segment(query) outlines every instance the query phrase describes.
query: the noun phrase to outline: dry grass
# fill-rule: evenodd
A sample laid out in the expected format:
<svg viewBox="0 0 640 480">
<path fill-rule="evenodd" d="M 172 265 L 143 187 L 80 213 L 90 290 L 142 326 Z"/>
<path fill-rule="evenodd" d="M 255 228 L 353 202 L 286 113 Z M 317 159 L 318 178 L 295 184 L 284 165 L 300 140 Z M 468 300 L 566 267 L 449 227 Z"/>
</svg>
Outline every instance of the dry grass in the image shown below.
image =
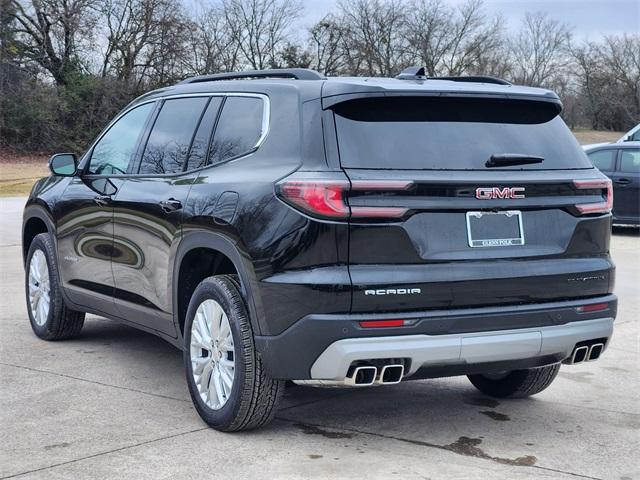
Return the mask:
<svg viewBox="0 0 640 480">
<path fill-rule="evenodd" d="M 613 142 L 618 140 L 625 132 L 602 131 L 598 131 L 583 129 L 578 129 L 573 131 L 573 132 L 580 144 L 584 145 L 587 144 L 598 143 Z"/>
<path fill-rule="evenodd" d="M 28 194 L 36 180 L 49 174 L 47 163 L 48 157 L 41 155 L 23 155 L 0 150 L 0 196 L 24 196 Z"/>
<path fill-rule="evenodd" d="M 48 158 L 46 155 L 32 154 L 31 155 L 12 153 L 4 150 L 0 150 L 0 196 L 24 196 L 28 194 L 36 180 L 49 174 L 47 163 Z M 623 132 L 619 132 L 584 130 L 580 129 L 573 132 L 581 144 L 608 142 L 615 141 L 623 135 Z"/>
</svg>

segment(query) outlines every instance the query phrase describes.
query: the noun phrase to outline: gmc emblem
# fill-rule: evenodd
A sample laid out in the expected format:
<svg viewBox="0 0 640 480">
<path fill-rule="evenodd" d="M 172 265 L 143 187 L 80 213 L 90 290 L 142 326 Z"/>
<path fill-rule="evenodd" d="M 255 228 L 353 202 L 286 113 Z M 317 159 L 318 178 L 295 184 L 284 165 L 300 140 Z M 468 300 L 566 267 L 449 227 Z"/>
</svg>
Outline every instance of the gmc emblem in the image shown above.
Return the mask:
<svg viewBox="0 0 640 480">
<path fill-rule="evenodd" d="M 476 189 L 475 194 L 476 198 L 481 200 L 492 199 L 520 199 L 525 198 L 525 187 L 506 187 L 502 188 L 498 187 L 480 187 Z"/>
</svg>

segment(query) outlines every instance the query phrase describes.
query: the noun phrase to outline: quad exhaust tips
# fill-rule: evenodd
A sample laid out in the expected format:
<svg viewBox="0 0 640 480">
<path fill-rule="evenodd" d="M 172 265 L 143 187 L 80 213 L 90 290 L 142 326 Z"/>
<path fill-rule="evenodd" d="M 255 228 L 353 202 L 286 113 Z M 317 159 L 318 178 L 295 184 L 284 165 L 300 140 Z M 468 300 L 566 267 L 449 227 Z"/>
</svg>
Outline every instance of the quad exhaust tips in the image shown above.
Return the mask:
<svg viewBox="0 0 640 480">
<path fill-rule="evenodd" d="M 352 366 L 349 370 L 344 380 L 319 380 L 312 379 L 306 380 L 295 380 L 294 382 L 301 385 L 326 386 L 335 387 L 362 387 L 376 385 L 391 385 L 400 383 L 404 375 L 404 365 L 400 364 L 385 365 L 379 368 L 372 365 L 366 365 Z"/>
<path fill-rule="evenodd" d="M 572 364 L 577 364 L 579 363 L 597 360 L 600 356 L 604 349 L 604 343 L 599 342 L 589 345 L 585 345 L 579 346 L 575 348 L 567 363 Z"/>
<path fill-rule="evenodd" d="M 359 366 L 352 369 L 347 375 L 344 382 L 346 385 L 353 386 L 369 386 L 374 384 L 376 380 L 378 369 L 374 366 Z"/>
<path fill-rule="evenodd" d="M 404 365 L 400 364 L 394 365 L 386 365 L 381 368 L 380 373 L 376 380 L 376 383 L 386 385 L 388 385 L 400 383 L 404 375 Z"/>
</svg>

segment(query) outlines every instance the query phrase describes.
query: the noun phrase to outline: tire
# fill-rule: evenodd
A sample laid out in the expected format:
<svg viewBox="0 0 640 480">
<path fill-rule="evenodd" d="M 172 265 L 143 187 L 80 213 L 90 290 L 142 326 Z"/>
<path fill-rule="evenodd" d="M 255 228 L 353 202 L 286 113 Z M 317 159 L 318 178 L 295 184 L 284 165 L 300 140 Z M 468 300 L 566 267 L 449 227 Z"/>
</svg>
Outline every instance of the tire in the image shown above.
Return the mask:
<svg viewBox="0 0 640 480">
<path fill-rule="evenodd" d="M 55 247 L 53 241 L 48 233 L 42 233 L 34 237 L 27 254 L 25 274 L 25 290 L 27 309 L 32 329 L 37 336 L 45 340 L 62 340 L 71 338 L 79 334 L 84 324 L 85 313 L 73 310 L 66 306 L 61 292 L 59 271 L 56 260 Z"/>
<path fill-rule="evenodd" d="M 253 333 L 249 316 L 236 277 L 229 274 L 205 278 L 196 288 L 190 300 L 184 328 L 184 361 L 188 387 L 194 405 L 198 413 L 207 424 L 216 430 L 228 432 L 254 429 L 264 426 L 272 420 L 284 390 L 284 382 L 270 378 L 265 371 L 261 360 L 255 349 Z M 208 325 L 209 337 L 202 336 L 203 325 Z M 227 382 L 231 372 L 232 382 L 230 388 Z M 200 346 L 211 345 L 211 351 Z M 234 345 L 229 345 L 229 337 Z M 229 366 L 232 361 L 233 369 Z"/>
<path fill-rule="evenodd" d="M 552 365 L 536 368 L 512 371 L 499 378 L 493 378 L 490 376 L 480 374 L 467 376 L 471 383 L 479 390 L 486 395 L 499 398 L 525 398 L 539 393 L 548 387 L 556 377 L 560 368 L 560 363 Z"/>
</svg>

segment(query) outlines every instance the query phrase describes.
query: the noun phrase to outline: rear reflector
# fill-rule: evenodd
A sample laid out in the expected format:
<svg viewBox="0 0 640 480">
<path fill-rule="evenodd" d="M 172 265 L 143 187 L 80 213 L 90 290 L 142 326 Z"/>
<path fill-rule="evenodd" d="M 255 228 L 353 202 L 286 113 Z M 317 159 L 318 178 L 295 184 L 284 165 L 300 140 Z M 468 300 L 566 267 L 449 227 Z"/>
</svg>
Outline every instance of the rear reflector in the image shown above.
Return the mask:
<svg viewBox="0 0 640 480">
<path fill-rule="evenodd" d="M 380 328 L 397 327 L 401 327 L 405 326 L 405 320 L 391 319 L 393 320 L 378 320 L 360 321 L 359 323 L 361 327 L 366 328 Z"/>
<path fill-rule="evenodd" d="M 576 311 L 579 313 L 588 313 L 602 311 L 606 310 L 610 307 L 608 303 L 599 303 L 597 304 L 593 304 L 576 307 Z"/>
<path fill-rule="evenodd" d="M 575 205 L 580 214 L 607 213 L 611 212 L 613 205 L 613 194 L 612 183 L 610 179 L 603 180 L 574 180 L 573 182 L 575 189 L 606 189 L 606 200 L 603 202 L 597 202 L 582 204 Z"/>
</svg>

